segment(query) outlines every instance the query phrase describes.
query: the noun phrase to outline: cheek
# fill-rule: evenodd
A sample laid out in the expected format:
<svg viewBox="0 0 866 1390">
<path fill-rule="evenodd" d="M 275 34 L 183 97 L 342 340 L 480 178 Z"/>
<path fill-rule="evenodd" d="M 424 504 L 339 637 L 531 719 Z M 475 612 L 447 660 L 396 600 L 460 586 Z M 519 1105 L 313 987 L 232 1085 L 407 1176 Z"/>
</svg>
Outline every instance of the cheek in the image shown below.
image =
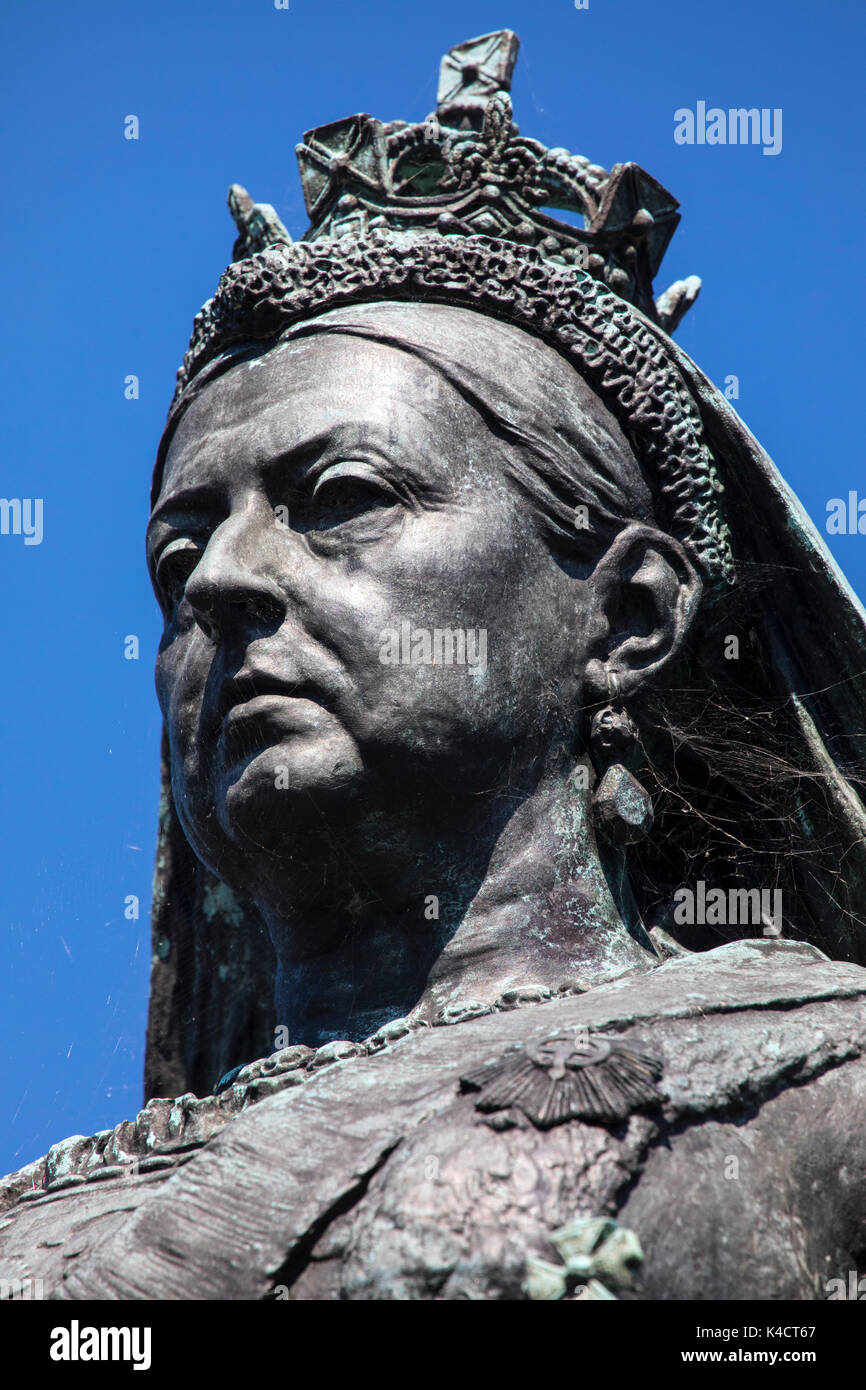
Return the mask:
<svg viewBox="0 0 866 1390">
<path fill-rule="evenodd" d="M 364 599 L 353 606 L 351 624 L 357 638 L 343 653 L 354 668 L 354 685 L 361 698 L 356 731 L 362 739 L 385 736 L 429 747 L 432 740 L 446 741 L 449 733 L 496 731 L 504 737 L 522 737 L 559 702 L 573 702 L 575 658 L 573 626 L 574 581 L 567 577 L 542 540 L 509 513 L 494 506 L 467 515 L 422 517 L 407 529 L 384 565 L 380 556 L 353 592 Z"/>
<path fill-rule="evenodd" d="M 195 650 L 194 634 L 188 631 L 179 634 L 159 653 L 155 666 L 155 684 L 158 702 L 168 731 L 173 758 L 180 765 L 188 766 L 191 758 L 200 758 L 200 711 L 210 663 L 202 663 Z"/>
<path fill-rule="evenodd" d="M 172 662 L 170 658 L 165 652 L 161 651 L 156 660 L 154 674 L 155 689 L 160 710 L 164 721 L 170 731 L 171 723 L 171 697 L 173 686 L 171 675 Z"/>
<path fill-rule="evenodd" d="M 491 627 L 501 614 L 502 601 L 510 602 L 512 595 L 525 585 L 528 573 L 551 568 L 551 559 L 514 505 L 514 499 L 492 480 L 486 489 L 476 482 L 452 507 L 419 512 L 408 518 L 394 543 L 358 557 L 359 569 L 377 593 L 378 611 L 396 620 L 404 619 L 447 626 L 460 622 Z"/>
</svg>

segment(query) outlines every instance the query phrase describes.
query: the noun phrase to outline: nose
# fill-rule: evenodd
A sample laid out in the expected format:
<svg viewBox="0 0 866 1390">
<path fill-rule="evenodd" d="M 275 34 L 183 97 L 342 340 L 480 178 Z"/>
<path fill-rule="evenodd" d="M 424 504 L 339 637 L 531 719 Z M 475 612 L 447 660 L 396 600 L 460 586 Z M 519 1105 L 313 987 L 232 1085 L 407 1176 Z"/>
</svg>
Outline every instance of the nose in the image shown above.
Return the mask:
<svg viewBox="0 0 866 1390">
<path fill-rule="evenodd" d="M 226 519 L 210 537 L 204 553 L 186 583 L 185 596 L 193 610 L 196 622 L 206 636 L 215 641 L 227 641 L 240 632 L 248 633 L 251 627 L 274 630 L 281 625 L 286 615 L 286 600 L 273 576 L 268 573 L 268 564 L 274 560 L 274 548 L 269 531 L 273 526 L 273 514 L 269 511 L 265 522 L 253 509 Z"/>
</svg>

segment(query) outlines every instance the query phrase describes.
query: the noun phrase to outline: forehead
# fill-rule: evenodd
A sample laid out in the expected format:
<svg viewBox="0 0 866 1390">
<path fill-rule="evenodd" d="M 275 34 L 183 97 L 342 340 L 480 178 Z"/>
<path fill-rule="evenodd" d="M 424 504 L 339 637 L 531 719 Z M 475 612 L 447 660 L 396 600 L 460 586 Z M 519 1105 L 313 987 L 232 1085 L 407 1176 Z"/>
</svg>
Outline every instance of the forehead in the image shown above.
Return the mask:
<svg viewBox="0 0 866 1390">
<path fill-rule="evenodd" d="M 471 427 L 475 414 L 441 376 L 410 354 L 388 346 L 347 335 L 323 334 L 279 344 L 252 360 L 235 365 L 208 385 L 186 410 L 168 450 L 161 491 L 222 473 L 229 463 L 235 471 L 246 463 L 252 465 L 329 441 L 341 448 L 363 445 L 391 450 L 421 448 L 440 435 L 445 419 L 453 420 L 455 410 L 463 413 L 461 434 Z"/>
</svg>

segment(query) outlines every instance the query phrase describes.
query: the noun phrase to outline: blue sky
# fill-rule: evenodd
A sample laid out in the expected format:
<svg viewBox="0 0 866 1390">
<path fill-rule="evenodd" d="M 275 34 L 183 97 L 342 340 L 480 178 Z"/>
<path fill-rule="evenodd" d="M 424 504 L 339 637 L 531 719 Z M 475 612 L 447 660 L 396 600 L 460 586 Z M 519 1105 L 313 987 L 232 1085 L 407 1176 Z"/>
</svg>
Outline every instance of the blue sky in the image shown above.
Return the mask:
<svg viewBox="0 0 866 1390">
<path fill-rule="evenodd" d="M 464 38 L 510 26 L 523 40 L 512 93 L 521 132 L 603 164 L 635 159 L 681 199 L 683 219 L 655 286 L 697 272 L 705 289 L 676 336 L 716 382 L 739 377 L 739 409 L 823 531 L 828 499 L 866 488 L 861 437 L 863 276 L 866 8 L 855 0 L 731 0 L 714 6 L 681 0 L 594 0 L 579 12 L 571 0 L 442 0 L 427 6 L 396 0 L 295 0 L 278 12 L 271 0 L 153 0 L 133 7 L 92 0 L 46 6 L 5 0 L 0 28 L 5 64 L 0 101 L 7 209 L 1 229 L 7 330 L 3 338 L 4 433 L 0 495 L 44 499 L 43 543 L 0 535 L 2 649 L 8 666 L 0 690 L 0 895 L 0 1173 L 22 1165 L 65 1136 L 110 1126 L 139 1108 L 149 965 L 149 901 L 156 823 L 160 723 L 151 678 L 159 626 L 144 567 L 143 536 L 153 455 L 193 317 L 230 257 L 233 232 L 224 197 L 233 180 L 275 206 L 294 236 L 306 227 L 293 147 L 304 130 L 357 111 L 418 120 L 434 107 L 439 55 Z M 757 146 L 676 145 L 673 112 L 698 103 L 783 109 L 783 149 L 766 157 Z M 829 537 L 831 547 L 861 598 L 866 596 L 866 536 Z M 123 139 L 124 117 L 139 116 L 140 140 Z M 124 637 L 139 637 L 140 660 L 124 660 Z M 124 399 L 124 377 L 140 377 L 140 399 Z M 130 893 L 142 899 L 138 921 L 123 916 Z"/>
</svg>

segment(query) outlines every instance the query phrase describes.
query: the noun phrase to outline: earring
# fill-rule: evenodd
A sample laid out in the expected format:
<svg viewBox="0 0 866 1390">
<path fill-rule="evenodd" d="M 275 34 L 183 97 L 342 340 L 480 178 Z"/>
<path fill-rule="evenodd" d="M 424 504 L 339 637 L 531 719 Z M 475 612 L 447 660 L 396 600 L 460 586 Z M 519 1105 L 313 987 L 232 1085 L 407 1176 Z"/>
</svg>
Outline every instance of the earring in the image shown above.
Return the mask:
<svg viewBox="0 0 866 1390">
<path fill-rule="evenodd" d="M 625 765 L 634 755 L 637 742 L 637 730 L 620 698 L 618 677 L 608 672 L 608 704 L 593 714 L 590 727 L 590 745 L 602 775 L 593 795 L 593 808 L 599 828 L 618 845 L 633 844 L 647 837 L 653 823 L 653 805 L 647 790 Z"/>
</svg>

